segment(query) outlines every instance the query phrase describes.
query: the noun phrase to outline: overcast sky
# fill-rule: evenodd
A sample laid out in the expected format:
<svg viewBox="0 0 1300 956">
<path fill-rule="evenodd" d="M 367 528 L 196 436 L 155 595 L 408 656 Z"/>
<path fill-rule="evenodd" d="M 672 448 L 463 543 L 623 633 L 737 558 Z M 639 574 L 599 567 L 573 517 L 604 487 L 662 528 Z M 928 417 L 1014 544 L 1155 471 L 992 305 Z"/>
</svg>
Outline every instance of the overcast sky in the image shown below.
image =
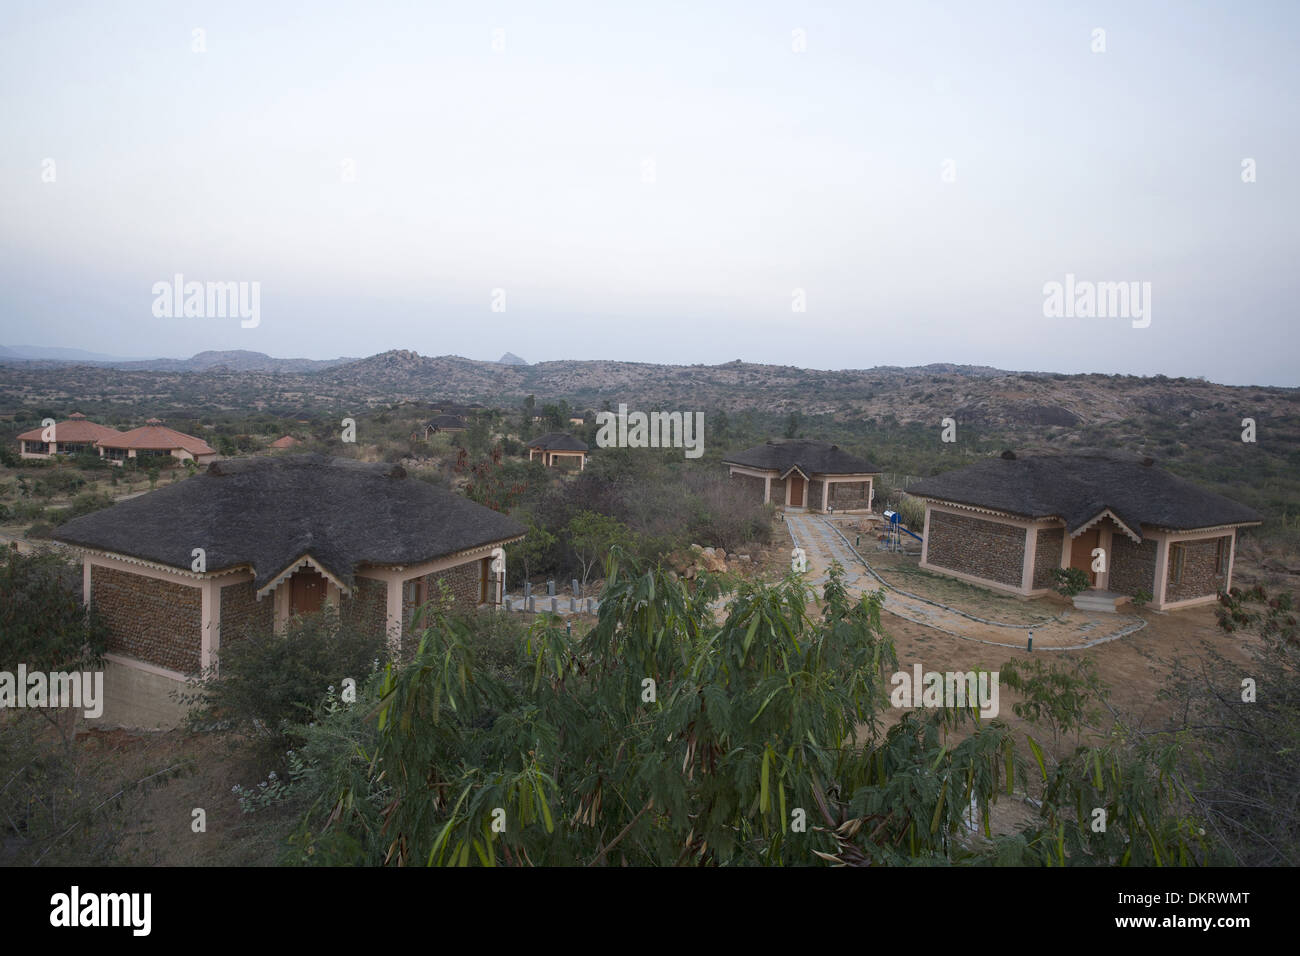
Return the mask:
<svg viewBox="0 0 1300 956">
<path fill-rule="evenodd" d="M 981 3 L 555 3 L 3 2 L 0 19 L 0 344 L 63 346 L 127 356 L 185 356 L 201 350 L 243 348 L 284 356 L 366 355 L 393 348 L 494 360 L 508 349 L 534 362 L 562 358 L 710 364 L 737 359 L 831 369 L 952 362 L 1017 369 L 1187 375 L 1236 384 L 1298 384 L 1298 3 Z M 237 318 L 156 318 L 153 285 L 180 273 L 188 281 L 260 282 L 259 325 L 244 329 Z M 1045 317 L 1044 285 L 1070 275 L 1080 282 L 1150 282 L 1149 326 L 1121 317 Z"/>
</svg>

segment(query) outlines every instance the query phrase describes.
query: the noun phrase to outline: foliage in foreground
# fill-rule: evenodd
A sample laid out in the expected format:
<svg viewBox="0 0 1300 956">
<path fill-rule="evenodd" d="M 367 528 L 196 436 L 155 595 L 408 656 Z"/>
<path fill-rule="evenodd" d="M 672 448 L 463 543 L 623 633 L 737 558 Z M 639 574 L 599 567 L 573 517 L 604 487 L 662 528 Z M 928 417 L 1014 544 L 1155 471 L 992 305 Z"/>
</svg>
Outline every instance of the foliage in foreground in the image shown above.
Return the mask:
<svg viewBox="0 0 1300 956">
<path fill-rule="evenodd" d="M 323 708 L 305 733 L 295 785 L 309 806 L 289 852 L 292 862 L 316 864 L 703 865 L 1030 863 L 1044 864 L 1191 863 L 1205 860 L 1206 847 L 1158 756 L 1117 739 L 1051 767 L 1037 758 L 1028 775 L 1005 722 L 981 722 L 971 707 L 909 710 L 887 727 L 887 675 L 898 668 L 892 643 L 880 627 L 878 594 L 851 601 L 835 568 L 818 611 L 802 582 L 792 577 L 776 586 L 740 584 L 719 624 L 714 616 L 716 585 L 705 579 L 689 590 L 661 568 L 645 569 L 616 554 L 605 569 L 609 580 L 598 624 L 580 641 L 543 619 L 521 641 L 514 671 L 492 673 L 478 662 L 471 626 L 437 617 L 424 632 L 414 662 L 387 667 L 353 706 Z M 989 815 L 1000 794 L 1033 786 L 1039 790 L 1041 814 L 1014 834 L 994 836 Z M 1105 833 L 1093 830 L 1091 807 L 1117 808 Z"/>
<path fill-rule="evenodd" d="M 377 662 L 389 654 L 383 635 L 373 629 L 347 625 L 327 608 L 320 613 L 292 618 L 279 635 L 272 629 L 253 632 L 221 648 L 219 673 L 207 673 L 194 692 L 184 698 L 199 705 L 190 710 L 186 721 L 195 729 L 217 724 L 277 741 L 292 740 L 293 727 L 308 720 L 316 703 L 350 677 L 359 684 L 377 670 Z"/>
</svg>

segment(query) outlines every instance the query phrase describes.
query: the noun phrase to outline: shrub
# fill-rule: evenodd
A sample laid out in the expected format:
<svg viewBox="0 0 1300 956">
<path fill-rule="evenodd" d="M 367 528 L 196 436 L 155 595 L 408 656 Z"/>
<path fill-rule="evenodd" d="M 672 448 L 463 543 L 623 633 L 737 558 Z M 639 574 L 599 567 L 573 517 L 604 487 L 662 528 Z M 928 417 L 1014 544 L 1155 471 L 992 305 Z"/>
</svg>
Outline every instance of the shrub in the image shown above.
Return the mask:
<svg viewBox="0 0 1300 956">
<path fill-rule="evenodd" d="M 199 705 L 190 712 L 190 725 L 198 727 L 218 722 L 257 736 L 282 741 L 292 735 L 291 724 L 305 719 L 332 688 L 341 689 L 344 680 L 351 677 L 359 687 L 372 672 L 376 664 L 389 656 L 384 635 L 343 625 L 331 608 L 319 613 L 292 618 L 281 635 L 270 631 L 255 632 L 230 641 L 220 650 L 219 673 L 206 675 L 199 683 L 199 692 L 186 697 Z"/>
<path fill-rule="evenodd" d="M 54 525 L 58 526 L 74 518 L 97 511 L 110 506 L 114 503 L 112 498 L 104 493 L 87 492 L 77 496 L 68 508 L 51 511 L 50 518 Z"/>
<path fill-rule="evenodd" d="M 50 552 L 22 553 L 7 547 L 0 556 L 0 670 L 14 671 L 19 662 L 34 670 L 74 670 L 97 662 L 106 645 L 108 631 L 93 610 L 82 607 L 81 566 Z"/>
<path fill-rule="evenodd" d="M 1064 569 L 1054 569 L 1052 573 L 1054 578 L 1057 583 L 1055 589 L 1059 593 L 1067 597 L 1072 597 L 1091 587 L 1091 579 L 1087 572 L 1080 569 L 1071 567 Z"/>
</svg>

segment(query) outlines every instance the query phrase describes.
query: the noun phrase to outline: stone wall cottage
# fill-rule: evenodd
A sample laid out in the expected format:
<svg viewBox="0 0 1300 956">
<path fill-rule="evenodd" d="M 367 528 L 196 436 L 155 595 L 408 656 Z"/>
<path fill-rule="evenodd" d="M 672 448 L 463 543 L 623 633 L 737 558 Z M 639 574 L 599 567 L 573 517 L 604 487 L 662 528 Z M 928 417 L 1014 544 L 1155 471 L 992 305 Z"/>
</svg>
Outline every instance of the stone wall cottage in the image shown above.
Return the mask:
<svg viewBox="0 0 1300 956">
<path fill-rule="evenodd" d="M 527 445 L 530 461 L 540 457 L 544 466 L 549 467 L 555 466 L 561 459 L 577 459 L 579 472 L 585 469 L 585 461 L 589 451 L 587 443 L 567 433 L 559 432 L 552 432 L 529 441 Z"/>
<path fill-rule="evenodd" d="M 146 459 L 152 456 L 176 458 L 181 461 L 192 459 L 198 464 L 208 464 L 216 459 L 218 453 L 201 439 L 166 427 L 160 419 L 149 419 L 145 425 L 127 432 L 113 431 L 111 435 L 102 437 L 96 443 L 102 457 L 120 465 L 127 459 Z"/>
<path fill-rule="evenodd" d="M 874 480 L 882 474 L 879 468 L 829 442 L 799 439 L 795 440 L 773 440 L 723 458 L 732 482 L 740 486 L 744 494 L 762 503 L 770 502 L 785 510 L 805 510 L 821 512 L 870 511 L 874 497 Z"/>
<path fill-rule="evenodd" d="M 1039 596 L 1054 588 L 1053 570 L 1075 567 L 1088 573 L 1094 591 L 1130 597 L 1145 591 L 1153 608 L 1163 610 L 1213 602 L 1231 583 L 1237 529 L 1260 523 L 1261 516 L 1254 510 L 1174 476 L 1145 460 L 1097 456 L 1044 456 L 1019 458 L 1010 453 L 918 482 L 906 488 L 907 493 L 925 500 L 925 524 L 920 567 L 1026 597 Z M 1095 549 L 1103 551 L 1106 571 L 1093 572 Z"/>
<path fill-rule="evenodd" d="M 100 454 L 95 443 L 102 438 L 112 438 L 121 434 L 112 428 L 92 422 L 80 413 L 73 413 L 68 420 L 55 423 L 51 431 L 47 431 L 44 427 L 32 429 L 17 436 L 21 459 L 49 458 L 53 455 L 86 453 Z"/>
<path fill-rule="evenodd" d="M 190 479 L 65 523 L 54 537 L 83 554 L 83 597 L 106 617 L 112 630 L 105 678 L 106 718 L 130 727 L 173 724 L 181 713 L 166 698 L 189 677 L 216 665 L 221 646 L 250 630 L 282 626 L 291 616 L 335 606 L 343 619 L 400 642 L 414 607 L 436 597 L 440 578 L 452 591 L 460 608 L 501 601 L 489 566 L 493 549 L 523 538 L 524 528 L 514 520 L 446 490 L 408 477 L 402 468 L 309 454 L 224 460 Z"/>
</svg>

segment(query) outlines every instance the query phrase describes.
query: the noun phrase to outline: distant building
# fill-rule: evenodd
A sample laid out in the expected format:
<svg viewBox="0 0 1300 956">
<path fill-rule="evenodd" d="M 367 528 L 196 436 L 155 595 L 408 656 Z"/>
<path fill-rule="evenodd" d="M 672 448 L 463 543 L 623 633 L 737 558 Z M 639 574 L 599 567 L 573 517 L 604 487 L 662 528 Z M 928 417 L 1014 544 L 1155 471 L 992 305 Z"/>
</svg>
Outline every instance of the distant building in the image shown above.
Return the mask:
<svg viewBox="0 0 1300 956">
<path fill-rule="evenodd" d="M 181 461 L 192 460 L 199 464 L 206 464 L 216 459 L 217 452 L 201 439 L 167 427 L 158 419 L 149 419 L 146 425 L 124 433 L 114 431 L 112 435 L 100 439 L 96 443 L 102 457 L 120 465 L 128 459 L 140 459 L 172 457 Z"/>
<path fill-rule="evenodd" d="M 109 438 L 121 434 L 112 428 L 92 422 L 80 413 L 73 413 L 67 421 L 54 423 L 50 432 L 43 427 L 30 430 L 19 435 L 20 457 L 30 459 L 48 458 L 55 455 L 68 455 L 81 453 L 100 454 L 95 443 L 102 438 Z"/>
<path fill-rule="evenodd" d="M 442 414 L 436 416 L 426 423 L 424 433 L 426 441 L 431 434 L 443 433 L 459 433 L 467 430 L 468 425 L 464 418 L 454 414 Z"/>
<path fill-rule="evenodd" d="M 173 725 L 180 714 L 167 697 L 190 677 L 217 666 L 222 645 L 245 635 L 283 627 L 291 616 L 333 607 L 348 625 L 386 636 L 395 648 L 409 632 L 414 609 L 439 595 L 440 580 L 450 589 L 456 607 L 467 609 L 502 600 L 489 566 L 493 549 L 523 538 L 524 528 L 512 519 L 427 482 L 408 479 L 401 467 L 308 455 L 230 459 L 216 463 L 197 476 L 65 523 L 54 537 L 83 554 L 84 601 L 97 609 L 110 628 L 105 680 L 105 718 L 129 726 Z M 196 549 L 202 549 L 203 563 L 196 566 Z"/>
<path fill-rule="evenodd" d="M 553 432 L 539 437 L 528 442 L 529 461 L 540 458 L 545 467 L 552 467 L 561 459 L 578 459 L 578 471 L 585 470 L 585 460 L 589 451 L 589 446 L 581 440 L 567 433 Z"/>
<path fill-rule="evenodd" d="M 298 439 L 289 435 L 285 435 L 280 438 L 270 443 L 268 447 L 274 450 L 284 450 L 293 448 L 303 443 Z"/>
<path fill-rule="evenodd" d="M 1077 568 L 1085 573 L 1094 592 L 1131 597 L 1146 591 L 1152 608 L 1162 610 L 1212 602 L 1231 586 L 1237 528 L 1261 523 L 1256 511 L 1156 468 L 1151 460 L 1125 460 L 1100 456 L 1066 455 L 1017 458 L 1007 454 L 911 484 L 906 493 L 925 500 L 925 524 L 920 566 L 964 580 L 1027 597 L 1041 596 L 1054 588 L 1056 569 Z"/>
<path fill-rule="evenodd" d="M 874 479 L 881 475 L 880 468 L 828 441 L 801 440 L 773 440 L 723 458 L 731 479 L 742 488 L 742 493 L 758 502 L 771 503 L 784 510 L 835 511 L 871 511 L 874 497 Z"/>
</svg>

